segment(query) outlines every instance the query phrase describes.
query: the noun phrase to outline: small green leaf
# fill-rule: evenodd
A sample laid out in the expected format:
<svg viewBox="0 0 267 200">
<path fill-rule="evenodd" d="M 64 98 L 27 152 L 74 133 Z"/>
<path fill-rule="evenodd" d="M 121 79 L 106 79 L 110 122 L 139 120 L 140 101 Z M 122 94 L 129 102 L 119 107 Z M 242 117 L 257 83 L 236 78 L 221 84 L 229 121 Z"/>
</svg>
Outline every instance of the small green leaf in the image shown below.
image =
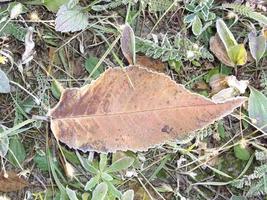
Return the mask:
<svg viewBox="0 0 267 200">
<path fill-rule="evenodd" d="M 134 160 L 133 158 L 129 157 L 125 157 L 123 158 L 122 158 L 118 160 L 113 163 L 112 164 L 106 171 L 107 173 L 120 171 L 123 170 L 127 169 L 129 167 L 133 164 Z"/>
<path fill-rule="evenodd" d="M 235 65 L 244 65 L 247 61 L 247 54 L 246 50 L 244 46 L 244 44 L 236 44 L 238 45 L 231 46 L 228 50 L 227 52 L 230 59 Z"/>
<path fill-rule="evenodd" d="M 77 196 L 75 191 L 68 188 L 68 187 L 66 188 L 66 192 L 67 194 L 69 199 L 72 200 L 78 200 Z"/>
<path fill-rule="evenodd" d="M 251 87 L 250 88 L 250 95 L 248 101 L 248 110 L 249 116 L 252 121 L 252 123 L 260 129 L 266 132 L 267 132 L 267 98 L 264 94 L 257 90 Z"/>
<path fill-rule="evenodd" d="M 57 13 L 57 16 L 55 20 L 55 30 L 61 32 L 74 32 L 86 29 L 86 28 L 88 25 L 88 14 L 86 13 L 85 12 L 82 7 L 78 6 L 78 5 L 71 8 L 70 8 L 65 4 L 61 6 Z"/>
<path fill-rule="evenodd" d="M 51 84 L 51 90 L 53 95 L 56 99 L 60 99 L 61 94 L 64 89 L 62 85 L 56 80 L 53 80 Z"/>
<path fill-rule="evenodd" d="M 169 60 L 168 63 L 171 69 L 175 70 L 177 73 L 180 73 L 182 66 L 183 68 L 183 63 L 180 61 L 173 60 Z"/>
<path fill-rule="evenodd" d="M 94 176 L 96 177 L 92 177 L 86 184 L 84 189 L 87 191 L 92 191 L 93 188 L 98 184 L 99 180 L 99 176 Z"/>
<path fill-rule="evenodd" d="M 122 193 L 111 183 L 113 182 L 106 182 L 106 183 L 108 186 L 108 190 L 111 195 L 112 193 L 112 196 L 116 197 L 118 200 L 122 195 Z"/>
<path fill-rule="evenodd" d="M 19 136 L 15 136 L 10 139 L 9 151 L 7 156 L 9 161 L 13 164 L 13 165 L 18 166 L 25 160 L 26 156 L 26 152 L 24 147 Z"/>
<path fill-rule="evenodd" d="M 77 152 L 76 153 L 77 157 L 78 157 L 80 162 L 84 169 L 88 171 L 93 174 L 97 174 L 99 171 L 100 170 L 96 169 L 97 168 L 93 166 L 91 162 L 87 159 L 83 157 Z"/>
<path fill-rule="evenodd" d="M 100 154 L 99 169 L 101 172 L 104 171 L 107 165 L 107 154 L 102 154 L 104 153 Z"/>
<path fill-rule="evenodd" d="M 239 144 L 235 146 L 234 147 L 234 151 L 235 155 L 238 159 L 246 161 L 249 160 L 250 156 L 250 152 L 245 148 L 241 145 Z"/>
<path fill-rule="evenodd" d="M 186 23 L 192 23 L 193 22 L 195 18 L 195 14 L 188 14 L 190 15 L 186 15 L 183 20 L 185 24 Z"/>
<path fill-rule="evenodd" d="M 80 162 L 77 156 L 73 151 L 69 150 L 65 149 L 67 148 L 62 147 L 62 152 L 63 152 L 66 159 L 74 165 L 76 165 L 80 164 Z"/>
<path fill-rule="evenodd" d="M 10 91 L 10 87 L 9 80 L 5 73 L 0 69 L 0 93 L 9 93 Z"/>
<path fill-rule="evenodd" d="M 261 59 L 265 52 L 266 48 L 266 40 L 264 36 L 263 35 L 257 36 L 256 35 L 254 32 L 250 32 L 248 36 L 249 40 L 249 46 L 252 57 L 256 60 L 257 64 L 258 63 L 260 59 Z"/>
<path fill-rule="evenodd" d="M 90 57 L 87 59 L 86 59 L 85 63 L 85 67 L 89 74 L 91 74 L 91 72 L 92 72 L 99 61 L 100 60 L 96 57 L 92 56 Z M 104 70 L 103 66 L 101 64 L 95 72 L 93 72 L 95 73 L 90 76 L 95 79 L 99 77 L 100 75 Z"/>
<path fill-rule="evenodd" d="M 192 28 L 193 34 L 197 36 L 201 34 L 203 26 L 201 21 L 199 17 L 196 15 L 192 24 Z"/>
<path fill-rule="evenodd" d="M 70 0 L 44 0 L 44 5 L 48 10 L 53 12 L 57 12 L 61 5 L 62 6 L 64 4 L 65 4 Z"/>
<path fill-rule="evenodd" d="M 36 167 L 42 171 L 49 171 L 49 167 L 47 158 L 48 157 L 37 154 L 34 158 L 34 160 L 33 158 L 35 164 L 38 166 Z"/>
<path fill-rule="evenodd" d="M 92 200 L 104 200 L 106 198 L 108 190 L 108 186 L 105 182 L 101 182 L 103 183 L 98 184 L 93 192 L 92 196 Z"/>
<path fill-rule="evenodd" d="M 233 35 L 229 29 L 228 28 L 224 21 L 222 19 L 218 19 L 216 22 L 216 26 L 217 32 L 224 45 L 227 50 L 231 47 L 236 45 L 238 44 L 235 39 Z"/>
<path fill-rule="evenodd" d="M 105 172 L 101 174 L 101 178 L 106 181 L 112 181 L 113 179 L 113 177 L 107 173 L 105 173 Z"/>
<path fill-rule="evenodd" d="M 127 190 L 122 196 L 121 200 L 133 200 L 134 198 L 134 190 Z"/>
</svg>

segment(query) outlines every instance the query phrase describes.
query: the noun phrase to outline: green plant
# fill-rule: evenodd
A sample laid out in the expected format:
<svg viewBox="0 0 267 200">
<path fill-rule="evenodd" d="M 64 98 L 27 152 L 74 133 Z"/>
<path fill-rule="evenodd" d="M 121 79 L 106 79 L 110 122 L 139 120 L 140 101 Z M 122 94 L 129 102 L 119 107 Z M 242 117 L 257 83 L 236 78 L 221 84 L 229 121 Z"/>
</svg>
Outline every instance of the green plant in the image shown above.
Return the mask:
<svg viewBox="0 0 267 200">
<path fill-rule="evenodd" d="M 185 5 L 186 10 L 188 10 L 191 14 L 186 15 L 184 18 L 184 23 L 189 24 L 188 27 L 192 27 L 192 31 L 194 35 L 198 36 L 210 26 L 212 25 L 212 22 L 216 17 L 215 13 L 214 13 L 210 11 L 213 5 L 213 1 L 215 0 L 206 0 L 202 1 L 195 0 L 191 1 L 190 2 L 190 3 Z"/>
<path fill-rule="evenodd" d="M 84 190 L 87 191 L 94 191 L 93 193 L 93 197 L 96 196 L 101 195 L 97 193 L 105 193 L 104 197 L 99 199 L 104 199 L 105 196 L 109 196 L 110 199 L 121 198 L 123 197 L 122 193 L 116 188 L 116 184 L 117 186 L 119 180 L 115 173 L 117 173 L 127 169 L 128 168 L 133 164 L 134 160 L 132 157 L 124 157 L 114 162 L 109 166 L 108 165 L 108 158 L 106 154 L 100 154 L 100 158 L 99 162 L 94 163 L 90 162 L 79 154 L 77 152 L 77 155 L 81 163 L 81 164 L 85 170 L 91 173 L 92 177 L 86 184 Z M 102 192 L 105 191 L 107 192 Z"/>
<path fill-rule="evenodd" d="M 237 12 L 237 13 L 245 16 L 255 20 L 261 23 L 265 26 L 267 25 L 267 17 L 263 15 L 260 13 L 254 11 L 251 7 L 247 7 L 247 6 L 236 3 L 228 4 L 230 3 L 226 3 L 222 5 L 223 10 L 224 9 L 231 9 L 235 12 Z"/>
<path fill-rule="evenodd" d="M 249 187 L 249 188 L 246 194 L 247 197 L 256 197 L 258 196 L 267 194 L 267 171 L 267 165 L 265 164 L 262 165 L 258 167 L 255 167 L 253 174 L 247 175 L 240 179 L 234 181 L 231 185 L 239 189 L 244 189 L 244 187 Z"/>
<path fill-rule="evenodd" d="M 138 37 L 136 40 L 136 51 L 144 53 L 146 55 L 155 59 L 160 59 L 163 61 L 168 61 L 172 60 L 177 61 L 190 61 L 202 59 L 207 59 L 211 61 L 213 60 L 213 56 L 210 53 L 206 48 L 202 46 L 200 47 L 195 43 L 194 43 L 187 38 L 184 37 L 179 34 L 176 34 L 178 35 L 172 37 L 164 36 L 163 37 L 160 42 L 155 42 L 150 40 L 144 39 Z"/>
</svg>

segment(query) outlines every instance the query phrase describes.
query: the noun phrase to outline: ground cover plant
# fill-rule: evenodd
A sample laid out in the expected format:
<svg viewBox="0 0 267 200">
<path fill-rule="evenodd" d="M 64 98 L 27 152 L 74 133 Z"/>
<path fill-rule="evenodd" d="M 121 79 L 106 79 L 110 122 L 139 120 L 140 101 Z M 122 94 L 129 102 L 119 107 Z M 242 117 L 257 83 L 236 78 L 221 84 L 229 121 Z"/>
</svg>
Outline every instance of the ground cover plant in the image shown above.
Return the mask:
<svg viewBox="0 0 267 200">
<path fill-rule="evenodd" d="M 237 1 L 193 0 L 189 1 L 171 0 L 31 0 L 17 1 L 0 1 L 0 167 L 0 200 L 17 199 L 107 200 L 194 199 L 267 199 L 267 52 L 267 12 L 266 3 L 257 0 Z"/>
</svg>

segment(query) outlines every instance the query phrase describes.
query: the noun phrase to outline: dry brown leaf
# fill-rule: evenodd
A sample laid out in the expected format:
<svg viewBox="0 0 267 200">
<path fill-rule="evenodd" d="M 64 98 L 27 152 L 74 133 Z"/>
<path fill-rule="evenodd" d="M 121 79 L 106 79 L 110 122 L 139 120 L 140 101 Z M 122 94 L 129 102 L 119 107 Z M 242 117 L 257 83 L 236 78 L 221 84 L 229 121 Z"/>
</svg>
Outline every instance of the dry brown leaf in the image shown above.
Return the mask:
<svg viewBox="0 0 267 200">
<path fill-rule="evenodd" d="M 4 176 L 4 173 L 0 173 L 0 192 L 10 192 L 22 190 L 23 188 L 28 186 L 29 184 L 28 182 L 18 176 L 15 172 L 11 171 L 7 172 L 7 177 Z"/>
<path fill-rule="evenodd" d="M 157 59 L 149 58 L 151 57 L 137 55 L 136 60 L 136 64 L 142 66 L 146 67 L 146 68 L 160 72 L 164 72 L 165 68 L 165 64 L 161 61 Z"/>
<path fill-rule="evenodd" d="M 178 85 L 167 76 L 161 73 L 153 72 L 144 68 L 135 66 L 130 66 L 124 70 L 120 68 L 111 68 L 106 71 L 94 82 L 90 85 L 80 88 L 71 88 L 64 91 L 58 104 L 48 113 L 51 117 L 51 128 L 56 138 L 70 147 L 84 151 L 113 152 L 120 150 L 144 151 L 151 147 L 165 143 L 166 141 L 183 138 L 191 132 L 202 128 L 227 115 L 244 102 L 246 98 L 239 97 L 220 104 L 217 104 L 206 98 L 197 94 L 194 94 L 187 90 L 182 85 Z"/>
<path fill-rule="evenodd" d="M 124 56 L 127 60 L 129 64 L 131 64 L 135 63 L 135 37 L 134 32 L 130 25 L 126 23 L 126 24 L 122 26 L 122 33 L 120 41 L 121 41 L 121 49 Z"/>
<path fill-rule="evenodd" d="M 216 34 L 216 35 L 210 38 L 210 49 L 220 61 L 224 64 L 228 66 L 234 67 L 234 63 L 232 62 L 231 61 L 227 54 L 227 52 L 225 48 L 223 43 L 218 34 Z"/>
<path fill-rule="evenodd" d="M 212 90 L 211 92 L 212 94 L 213 95 L 224 89 L 228 87 L 228 86 L 227 82 L 225 78 L 227 76 L 220 74 L 216 74 L 212 76 L 211 77 L 209 83 L 210 86 Z"/>
</svg>

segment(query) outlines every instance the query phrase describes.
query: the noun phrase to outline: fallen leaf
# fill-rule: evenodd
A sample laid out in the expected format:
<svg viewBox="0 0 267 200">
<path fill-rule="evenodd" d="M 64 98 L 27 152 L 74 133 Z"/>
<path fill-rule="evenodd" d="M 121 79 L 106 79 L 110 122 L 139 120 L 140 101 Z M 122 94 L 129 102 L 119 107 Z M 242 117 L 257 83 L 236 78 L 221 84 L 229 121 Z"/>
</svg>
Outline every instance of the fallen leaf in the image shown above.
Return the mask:
<svg viewBox="0 0 267 200">
<path fill-rule="evenodd" d="M 11 171 L 10 171 L 6 173 L 8 174 L 7 178 L 4 173 L 0 173 L 0 192 L 10 192 L 22 190 L 23 188 L 28 186 L 29 184 L 28 182 L 18 176 L 15 172 Z"/>
<path fill-rule="evenodd" d="M 136 60 L 136 65 L 138 65 L 146 67 L 146 68 L 160 72 L 164 72 L 165 68 L 165 65 L 161 60 L 157 59 L 149 58 L 151 57 L 137 55 Z"/>
<path fill-rule="evenodd" d="M 225 78 L 227 76 L 220 74 L 214 74 L 214 75 L 210 77 L 209 84 L 212 90 L 211 93 L 214 94 L 215 94 L 228 87 L 227 82 Z"/>
<path fill-rule="evenodd" d="M 237 93 L 235 89 L 231 87 L 224 89 L 220 91 L 214 95 L 213 94 L 212 99 L 214 102 L 218 102 L 218 103 L 226 101 L 228 99 L 230 99 L 237 95 Z"/>
<path fill-rule="evenodd" d="M 192 93 L 184 88 L 184 86 L 177 84 L 167 76 L 161 73 L 153 72 L 144 68 L 135 66 L 130 66 L 125 69 L 117 68 L 108 69 L 94 82 L 90 85 L 85 86 L 81 88 L 72 88 L 64 90 L 59 103 L 48 114 L 51 118 L 51 128 L 56 138 L 70 147 L 84 151 L 113 152 L 120 150 L 144 151 L 156 145 L 163 144 L 167 141 L 184 138 L 192 132 L 202 128 L 231 113 L 234 109 L 242 104 L 247 99 L 242 97 L 232 99 L 220 104 L 217 104 L 208 99 L 197 94 Z"/>
<path fill-rule="evenodd" d="M 210 49 L 220 61 L 224 64 L 228 66 L 234 67 L 234 64 L 230 59 L 228 55 L 225 47 L 222 41 L 218 35 L 217 33 L 215 36 L 211 37 L 210 42 Z"/>
<path fill-rule="evenodd" d="M 249 82 L 248 80 L 237 80 L 236 76 L 232 76 L 234 75 L 225 77 L 225 79 L 229 87 L 232 87 L 236 89 L 237 91 L 238 89 L 239 94 L 244 94 L 248 86 Z"/>
<path fill-rule="evenodd" d="M 135 49 L 135 35 L 133 30 L 130 25 L 126 23 L 126 24 L 122 26 L 122 33 L 120 41 L 121 45 L 121 49 L 124 56 L 127 60 L 129 64 L 135 64 L 136 60 Z"/>
<path fill-rule="evenodd" d="M 213 89 L 215 92 L 215 88 L 216 86 L 217 93 L 212 96 L 212 100 L 215 102 L 223 102 L 225 101 L 241 94 L 244 94 L 248 86 L 249 82 L 250 81 L 244 80 L 240 80 L 240 81 L 234 76 L 228 76 L 222 77 L 222 75 L 220 79 L 218 76 L 217 80 L 218 80 L 216 84 L 216 78 L 215 76 L 213 82 Z"/>
</svg>

